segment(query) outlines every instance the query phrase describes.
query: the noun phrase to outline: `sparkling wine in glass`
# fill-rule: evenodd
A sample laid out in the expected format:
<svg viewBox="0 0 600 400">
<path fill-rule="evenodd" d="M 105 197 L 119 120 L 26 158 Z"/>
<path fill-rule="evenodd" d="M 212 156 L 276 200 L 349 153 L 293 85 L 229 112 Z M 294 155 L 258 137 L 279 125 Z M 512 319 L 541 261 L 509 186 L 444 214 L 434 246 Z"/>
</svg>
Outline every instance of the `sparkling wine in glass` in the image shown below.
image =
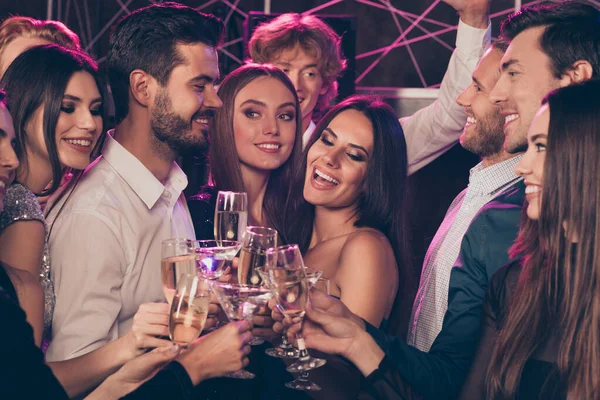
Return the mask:
<svg viewBox="0 0 600 400">
<path fill-rule="evenodd" d="M 254 286 L 235 284 L 216 281 L 212 281 L 212 288 L 218 300 L 230 321 L 235 321 L 246 320 L 251 322 L 253 317 L 260 307 L 265 306 L 273 295 L 272 289 L 262 286 Z M 239 379 L 253 379 L 255 375 L 243 369 L 227 375 L 229 377 Z"/>
<path fill-rule="evenodd" d="M 266 250 L 277 246 L 277 231 L 271 228 L 256 226 L 248 226 L 246 230 L 243 241 L 237 272 L 237 277 L 238 283 L 242 284 L 258 286 L 262 284 L 262 280 L 256 269 L 264 268 L 266 261 Z"/>
<path fill-rule="evenodd" d="M 309 283 L 306 275 L 306 271 L 298 245 L 287 245 L 267 250 L 267 263 L 265 269 L 269 277 L 269 283 L 275 290 L 275 299 L 278 310 L 286 317 L 293 319 L 300 319 L 300 323 L 304 316 L 309 296 Z M 327 361 L 310 356 L 306 348 L 300 331 L 297 335 L 297 339 L 299 351 L 299 359 L 287 368 L 288 372 L 296 373 L 308 371 L 323 366 Z M 286 383 L 287 387 L 300 390 L 321 390 L 318 385 L 307 380 L 303 386 L 296 385 L 294 381 Z"/>
<path fill-rule="evenodd" d="M 231 240 L 241 242 L 243 236 L 245 232 L 248 217 L 247 202 L 247 194 L 242 192 L 219 191 L 217 197 L 214 221 L 214 236 L 217 241 Z"/>
<path fill-rule="evenodd" d="M 169 325 L 169 336 L 172 341 L 183 348 L 187 348 L 192 342 L 198 338 L 203 329 L 207 319 L 210 296 L 210 288 L 208 282 L 194 274 L 185 274 L 180 276 L 176 291 L 173 298 L 170 312 Z"/>
<path fill-rule="evenodd" d="M 196 260 L 195 245 L 193 240 L 181 238 L 173 238 L 162 241 L 161 266 L 161 278 L 163 291 L 167 302 L 171 305 L 174 294 L 177 287 L 179 277 L 183 275 L 196 274 Z"/>
</svg>

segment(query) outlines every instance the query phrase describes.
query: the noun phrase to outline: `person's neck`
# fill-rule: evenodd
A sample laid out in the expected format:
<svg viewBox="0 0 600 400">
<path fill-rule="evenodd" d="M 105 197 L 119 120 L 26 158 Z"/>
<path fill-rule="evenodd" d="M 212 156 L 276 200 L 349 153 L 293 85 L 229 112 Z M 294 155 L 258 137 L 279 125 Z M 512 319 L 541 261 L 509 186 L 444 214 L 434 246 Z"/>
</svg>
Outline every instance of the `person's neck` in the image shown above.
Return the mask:
<svg viewBox="0 0 600 400">
<path fill-rule="evenodd" d="M 333 238 L 349 234 L 356 230 L 354 224 L 358 218 L 355 211 L 352 207 L 338 208 L 328 208 L 320 206 L 316 206 L 312 233 L 309 248 L 311 249 L 320 243 Z"/>
<path fill-rule="evenodd" d="M 167 144 L 161 142 L 156 139 L 150 125 L 150 118 L 146 115 L 137 116 L 130 111 L 129 115 L 115 127 L 113 137 L 118 142 L 144 165 L 160 182 L 164 182 L 168 178 L 173 162 L 177 159 L 177 154 L 169 148 Z"/>
<path fill-rule="evenodd" d="M 241 165 L 242 178 L 243 180 L 248 199 L 249 213 L 249 224 L 268 225 L 268 218 L 264 218 L 263 213 L 263 202 L 270 175 L 270 171 L 261 171 L 250 168 L 244 165 Z"/>
<path fill-rule="evenodd" d="M 484 157 L 483 156 L 481 161 L 484 168 L 485 168 L 498 164 L 514 157 L 522 153 L 510 154 L 503 150 L 503 151 L 500 152 L 489 156 Z"/>
<path fill-rule="evenodd" d="M 312 112 L 311 114 L 305 117 L 303 117 L 302 122 L 302 128 L 303 132 L 307 132 L 306 131 L 310 125 L 310 124 L 312 121 Z"/>
<path fill-rule="evenodd" d="M 29 156 L 16 171 L 16 180 L 26 188 L 34 193 L 41 194 L 51 181 L 53 177 L 52 168 L 49 162 L 40 159 L 34 156 Z"/>
</svg>

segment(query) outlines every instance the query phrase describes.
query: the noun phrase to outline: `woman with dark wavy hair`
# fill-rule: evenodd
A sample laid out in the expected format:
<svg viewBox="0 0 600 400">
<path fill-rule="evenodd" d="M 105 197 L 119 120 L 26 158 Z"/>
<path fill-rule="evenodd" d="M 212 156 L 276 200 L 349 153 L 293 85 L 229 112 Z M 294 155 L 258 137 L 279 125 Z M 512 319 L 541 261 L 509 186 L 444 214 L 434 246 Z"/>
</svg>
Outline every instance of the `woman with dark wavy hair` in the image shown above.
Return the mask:
<svg viewBox="0 0 600 400">
<path fill-rule="evenodd" d="M 495 274 L 490 283 L 484 304 L 483 331 L 479 349 L 462 395 L 463 399 L 596 399 L 600 397 L 600 108 L 600 80 L 560 89 L 548 95 L 532 123 L 528 136 L 528 149 L 515 171 L 525 178 L 527 202 L 526 211 L 528 219 L 523 225 L 512 251 L 525 257 L 504 267 Z"/>
<path fill-rule="evenodd" d="M 307 266 L 321 270 L 331 282 L 331 294 L 341 299 L 351 311 L 377 326 L 391 314 L 399 283 L 404 284 L 409 270 L 408 260 L 406 218 L 407 180 L 407 161 L 404 134 L 397 117 L 389 105 L 376 98 L 361 96 L 352 96 L 331 109 L 318 124 L 307 146 L 302 167 L 298 169 L 291 186 L 291 194 L 285 214 L 287 221 L 282 235 L 287 243 L 299 243 Z"/>
</svg>

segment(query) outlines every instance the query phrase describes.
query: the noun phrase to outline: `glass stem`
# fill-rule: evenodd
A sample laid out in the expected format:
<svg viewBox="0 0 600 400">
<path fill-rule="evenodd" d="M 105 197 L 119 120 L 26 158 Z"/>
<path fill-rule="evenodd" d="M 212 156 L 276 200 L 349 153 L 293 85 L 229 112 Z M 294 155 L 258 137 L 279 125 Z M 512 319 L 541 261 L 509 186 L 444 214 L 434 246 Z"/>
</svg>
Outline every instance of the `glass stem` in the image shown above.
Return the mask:
<svg viewBox="0 0 600 400">
<path fill-rule="evenodd" d="M 301 327 L 300 330 L 296 335 L 299 352 L 299 360 L 304 361 L 310 359 L 310 356 L 305 346 L 304 340 L 301 331 Z"/>
<path fill-rule="evenodd" d="M 282 341 L 280 345 L 281 349 L 282 348 L 288 349 L 292 347 L 287 338 L 287 329 L 284 329 L 282 333 L 282 338 L 281 336 Z"/>
</svg>

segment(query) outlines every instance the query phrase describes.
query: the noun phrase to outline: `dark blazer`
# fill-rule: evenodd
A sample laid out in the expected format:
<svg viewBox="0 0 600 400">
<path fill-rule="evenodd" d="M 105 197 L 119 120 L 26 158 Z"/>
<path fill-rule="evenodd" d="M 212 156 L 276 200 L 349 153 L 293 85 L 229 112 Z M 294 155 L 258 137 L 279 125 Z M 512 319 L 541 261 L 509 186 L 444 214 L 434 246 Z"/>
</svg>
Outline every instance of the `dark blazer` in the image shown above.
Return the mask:
<svg viewBox="0 0 600 400">
<path fill-rule="evenodd" d="M 453 399 L 457 397 L 471 365 L 480 335 L 481 309 L 488 283 L 492 276 L 498 269 L 509 261 L 508 250 L 516 238 L 518 231 L 524 197 L 525 184 L 520 181 L 500 194 L 482 208 L 472 222 L 463 239 L 460 254 L 456 264 L 451 273 L 448 303 L 448 309 L 445 315 L 442 329 L 428 353 L 423 352 L 394 337 L 387 336 L 372 326 L 368 326 L 367 330 L 371 334 L 388 356 L 390 361 L 382 374 L 375 380 L 366 380 L 374 397 L 390 399 L 401 398 Z"/>
</svg>

